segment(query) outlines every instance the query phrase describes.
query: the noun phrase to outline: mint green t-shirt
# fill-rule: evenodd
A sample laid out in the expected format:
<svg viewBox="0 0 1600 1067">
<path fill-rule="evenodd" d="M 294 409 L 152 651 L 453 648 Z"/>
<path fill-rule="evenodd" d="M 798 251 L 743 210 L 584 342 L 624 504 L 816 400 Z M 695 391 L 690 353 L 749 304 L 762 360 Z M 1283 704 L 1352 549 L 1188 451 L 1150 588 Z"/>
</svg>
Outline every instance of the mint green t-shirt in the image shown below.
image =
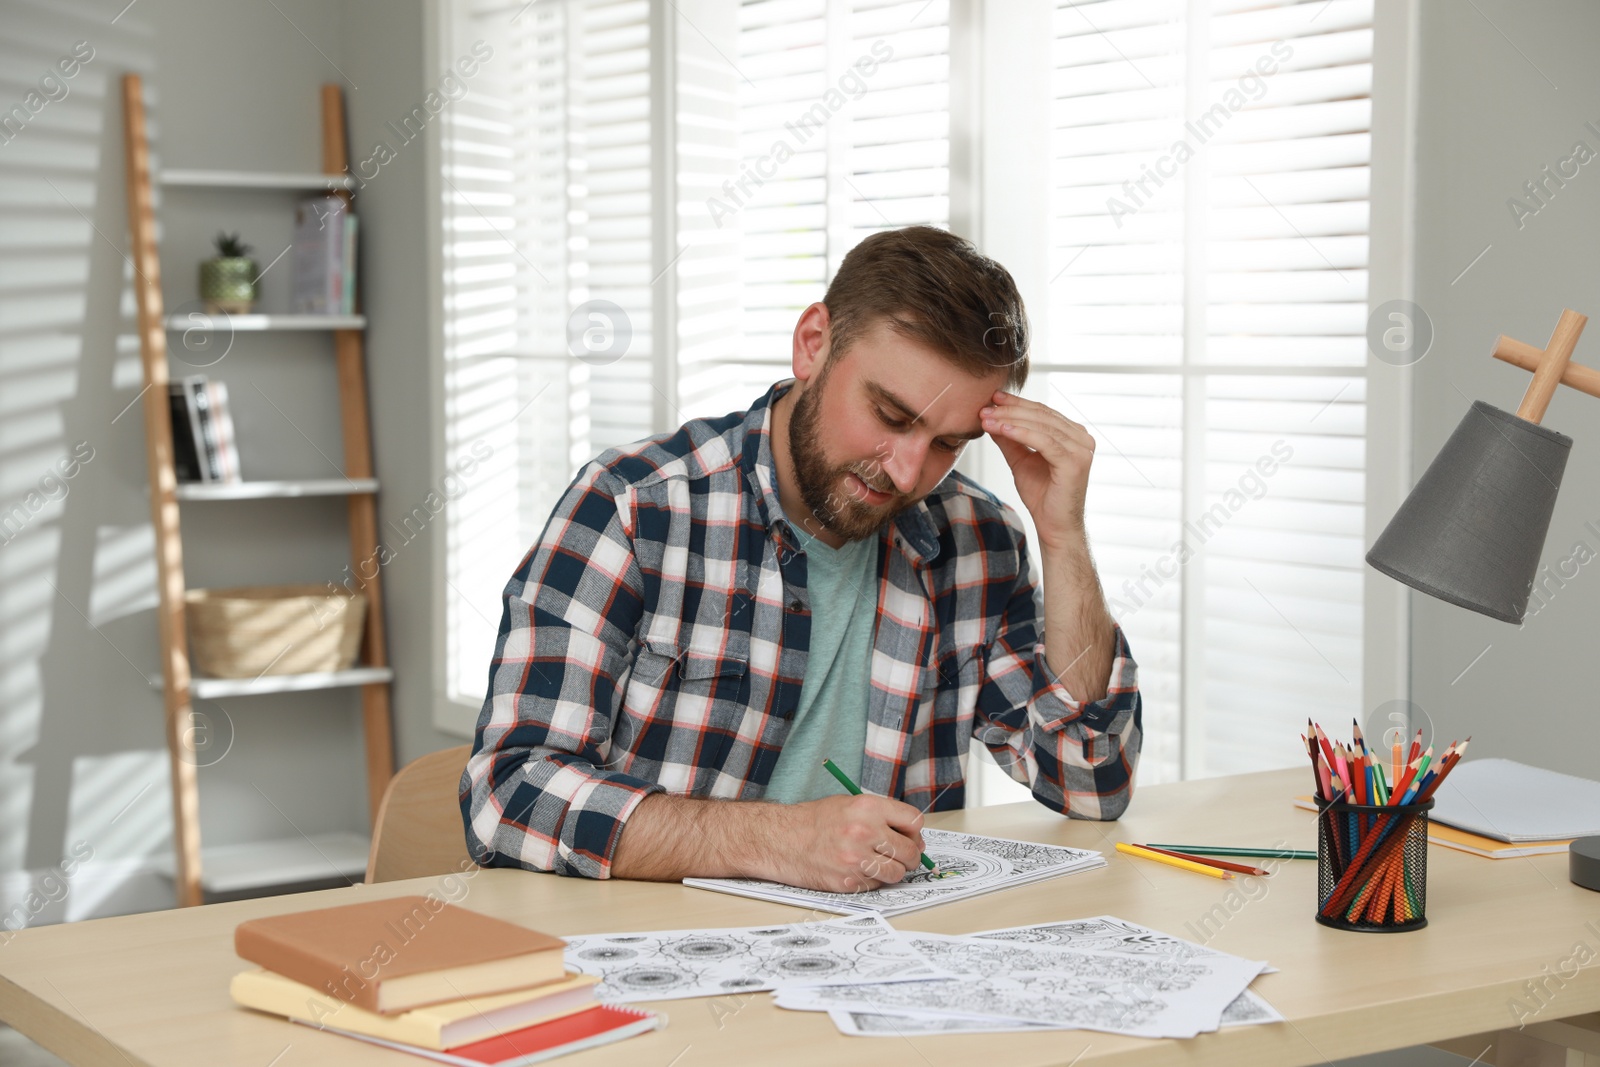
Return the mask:
<svg viewBox="0 0 1600 1067">
<path fill-rule="evenodd" d="M 821 764 L 829 758 L 855 782 L 861 781 L 870 688 L 870 660 L 877 603 L 878 537 L 868 537 L 834 549 L 814 537 L 806 539 L 807 585 L 811 615 L 810 647 L 796 715 L 780 753 L 764 797 L 780 802 L 795 803 L 846 792 Z"/>
</svg>

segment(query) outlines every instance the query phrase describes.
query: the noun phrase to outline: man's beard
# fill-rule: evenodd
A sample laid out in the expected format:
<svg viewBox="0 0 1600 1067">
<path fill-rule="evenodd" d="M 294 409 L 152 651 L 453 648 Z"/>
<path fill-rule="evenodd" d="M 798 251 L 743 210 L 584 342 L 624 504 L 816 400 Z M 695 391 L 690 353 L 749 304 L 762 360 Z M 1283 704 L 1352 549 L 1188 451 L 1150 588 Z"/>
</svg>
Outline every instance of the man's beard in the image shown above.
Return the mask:
<svg viewBox="0 0 1600 1067">
<path fill-rule="evenodd" d="M 795 403 L 789 422 L 789 452 L 796 482 L 803 502 L 816 518 L 804 518 L 800 524 L 809 535 L 816 536 L 815 522 L 819 522 L 826 530 L 847 541 L 860 540 L 876 533 L 885 523 L 911 504 L 901 501 L 892 482 L 875 460 L 839 468 L 831 467 L 820 438 L 821 390 L 828 373 L 826 366 L 822 374 L 806 389 Z M 881 505 L 871 505 L 859 496 L 859 490 L 846 475 L 854 471 L 871 489 L 892 494 L 892 498 Z"/>
</svg>

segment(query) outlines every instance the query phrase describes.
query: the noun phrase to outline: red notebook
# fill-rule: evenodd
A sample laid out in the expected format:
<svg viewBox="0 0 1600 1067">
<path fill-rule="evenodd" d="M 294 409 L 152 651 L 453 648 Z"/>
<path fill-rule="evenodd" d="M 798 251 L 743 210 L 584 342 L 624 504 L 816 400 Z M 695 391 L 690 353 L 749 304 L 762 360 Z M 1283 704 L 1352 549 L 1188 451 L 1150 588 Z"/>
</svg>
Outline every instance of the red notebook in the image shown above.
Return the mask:
<svg viewBox="0 0 1600 1067">
<path fill-rule="evenodd" d="M 523 1067 L 567 1054 L 607 1044 L 664 1027 L 667 1018 L 650 1012 L 610 1005 L 598 1005 L 582 1012 L 445 1051 L 438 1051 L 389 1041 L 324 1026 L 315 1028 L 463 1067 Z"/>
</svg>

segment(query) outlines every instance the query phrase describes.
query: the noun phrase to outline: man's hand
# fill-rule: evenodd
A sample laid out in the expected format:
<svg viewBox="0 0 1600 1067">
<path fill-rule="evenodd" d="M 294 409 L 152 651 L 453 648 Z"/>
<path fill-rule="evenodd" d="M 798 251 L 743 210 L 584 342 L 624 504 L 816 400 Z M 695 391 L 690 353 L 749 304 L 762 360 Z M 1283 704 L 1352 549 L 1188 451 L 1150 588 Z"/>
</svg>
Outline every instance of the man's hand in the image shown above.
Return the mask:
<svg viewBox="0 0 1600 1067">
<path fill-rule="evenodd" d="M 988 431 L 1012 470 L 1019 495 L 1032 514 L 1041 550 L 1071 549 L 1084 540 L 1084 501 L 1096 442 L 1084 427 L 1045 405 L 998 389 L 991 405 L 980 410 L 984 430 Z"/>
<path fill-rule="evenodd" d="M 909 804 L 886 797 L 866 794 L 851 796 L 832 796 L 791 806 L 789 810 L 794 836 L 792 847 L 777 851 L 773 881 L 836 893 L 855 893 L 902 881 L 908 871 L 918 868 L 923 849 L 921 812 Z"/>
<path fill-rule="evenodd" d="M 613 877 L 652 880 L 680 880 L 687 877 L 751 877 L 831 892 L 854 893 L 897 882 L 918 865 L 923 848 L 921 811 L 900 801 L 876 795 L 836 796 L 794 805 L 697 799 L 656 794 L 645 798 L 628 819 L 615 850 L 611 870 Z"/>
<path fill-rule="evenodd" d="M 1018 492 L 1034 519 L 1043 575 L 1044 631 L 1048 669 L 1077 701 L 1095 701 L 1104 698 L 1115 651 L 1114 629 L 1089 549 L 1084 520 L 1085 495 L 1096 442 L 1084 427 L 1046 406 L 997 389 L 991 405 L 980 410 L 984 425 L 1012 470 Z"/>
</svg>

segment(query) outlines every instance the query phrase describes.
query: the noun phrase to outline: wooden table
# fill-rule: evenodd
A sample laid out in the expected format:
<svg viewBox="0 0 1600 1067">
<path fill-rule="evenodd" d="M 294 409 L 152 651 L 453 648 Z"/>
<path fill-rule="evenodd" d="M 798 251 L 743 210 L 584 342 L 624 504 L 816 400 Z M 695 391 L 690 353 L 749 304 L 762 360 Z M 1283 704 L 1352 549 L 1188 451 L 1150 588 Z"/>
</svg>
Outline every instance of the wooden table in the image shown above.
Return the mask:
<svg viewBox="0 0 1600 1067">
<path fill-rule="evenodd" d="M 651 1004 L 671 1016 L 667 1029 L 573 1058 L 575 1064 L 684 1067 L 700 1064 L 917 1064 L 1003 1063 L 1010 1067 L 1074 1063 L 1297 1065 L 1455 1038 L 1488 1044 L 1494 1031 L 1532 1021 L 1523 1034 L 1567 1035 L 1580 1048 L 1589 1029 L 1569 1018 L 1600 1009 L 1600 968 L 1571 965 L 1579 945 L 1585 961 L 1600 960 L 1600 897 L 1567 881 L 1565 854 L 1495 862 L 1439 847 L 1429 849 L 1428 928 L 1394 936 L 1331 930 L 1314 923 L 1315 861 L 1284 861 L 1274 877 L 1226 882 L 1122 856 L 1111 850 L 1115 841 L 1196 841 L 1315 848 L 1314 816 L 1291 805 L 1308 772 L 1297 769 L 1147 787 L 1117 824 L 1065 820 L 1034 804 L 1009 805 L 934 815 L 932 826 L 1104 850 L 1109 867 L 906 915 L 894 921 L 901 928 L 961 934 L 985 928 L 1111 914 L 1281 968 L 1252 985 L 1290 1021 L 1225 1030 L 1186 1041 L 1153 1041 L 1086 1032 L 881 1038 L 841 1037 L 825 1014 L 779 1011 L 766 993 Z M 417 879 L 24 930 L 0 948 L 0 1018 L 72 1063 L 108 1067 L 294 1067 L 317 1064 L 402 1066 L 424 1060 L 235 1008 L 227 996 L 228 979 L 246 966 L 230 949 L 234 925 L 248 918 L 431 890 L 468 907 L 559 934 L 770 924 L 807 917 L 797 909 L 667 884 L 587 881 L 499 869 L 446 878 Z M 1508 1005 L 1517 1000 L 1531 1013 L 1519 1020 Z M 1539 980 L 1537 999 L 1524 985 Z"/>
</svg>

